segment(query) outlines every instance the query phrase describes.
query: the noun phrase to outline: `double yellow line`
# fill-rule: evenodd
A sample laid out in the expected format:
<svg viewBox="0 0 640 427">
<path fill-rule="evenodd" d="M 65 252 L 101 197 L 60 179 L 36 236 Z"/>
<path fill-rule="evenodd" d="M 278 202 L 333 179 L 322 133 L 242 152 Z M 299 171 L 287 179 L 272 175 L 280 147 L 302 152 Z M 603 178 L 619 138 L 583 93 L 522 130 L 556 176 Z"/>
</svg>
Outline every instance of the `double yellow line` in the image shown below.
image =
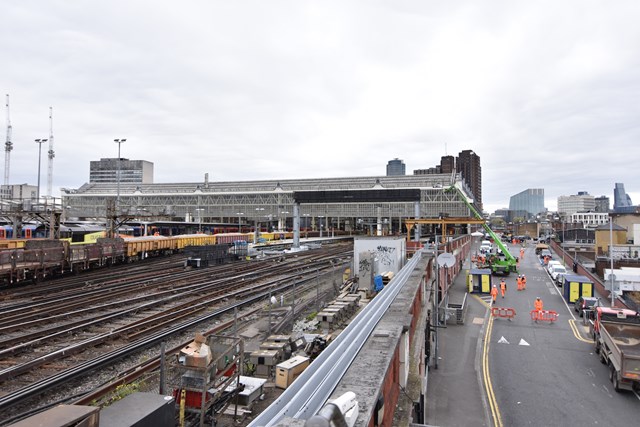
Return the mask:
<svg viewBox="0 0 640 427">
<path fill-rule="evenodd" d="M 494 320 L 490 314 L 485 333 L 482 360 L 482 369 L 484 384 L 491 413 L 493 420 L 493 425 L 497 427 L 502 427 L 503 423 L 494 392 L 491 380 L 489 366 L 489 352 L 492 329 Z M 593 341 L 582 337 L 575 320 L 571 319 L 569 321 L 570 327 L 576 339 L 583 342 L 593 343 Z"/>
<path fill-rule="evenodd" d="M 576 320 L 570 319 L 568 321 L 574 335 L 577 340 L 588 343 L 592 343 L 595 342 L 591 339 L 587 339 L 583 338 L 576 324 Z"/>
<path fill-rule="evenodd" d="M 489 405 L 494 422 L 494 426 L 499 427 L 503 427 L 501 416 L 493 390 L 492 384 L 489 372 L 489 362 L 488 358 L 491 333 L 493 325 L 493 316 L 489 315 L 489 319 L 485 333 L 482 361 L 482 369 L 485 388 Z"/>
</svg>

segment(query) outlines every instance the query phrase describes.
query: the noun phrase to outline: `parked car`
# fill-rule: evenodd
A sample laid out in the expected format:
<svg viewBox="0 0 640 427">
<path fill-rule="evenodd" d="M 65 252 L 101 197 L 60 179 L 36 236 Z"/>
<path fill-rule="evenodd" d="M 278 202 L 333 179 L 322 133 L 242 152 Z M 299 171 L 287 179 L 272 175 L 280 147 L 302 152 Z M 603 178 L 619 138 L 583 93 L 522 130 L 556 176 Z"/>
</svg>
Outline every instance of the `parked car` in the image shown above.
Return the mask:
<svg viewBox="0 0 640 427">
<path fill-rule="evenodd" d="M 547 264 L 546 267 L 549 273 L 550 274 L 551 274 L 552 268 L 557 265 L 562 265 L 562 263 L 560 261 L 551 259 Z"/>
<path fill-rule="evenodd" d="M 545 256 L 547 256 L 552 257 L 552 253 L 548 249 L 544 249 L 542 250 L 541 250 L 539 255 L 542 260 Z"/>
<path fill-rule="evenodd" d="M 596 297 L 579 297 L 574 304 L 574 310 L 578 313 L 580 317 L 583 317 L 585 310 L 593 309 L 600 299 Z"/>
<path fill-rule="evenodd" d="M 565 267 L 561 265 L 553 265 L 550 269 L 550 275 L 552 279 L 555 283 L 562 284 L 564 277 L 567 273 L 567 271 Z"/>
</svg>

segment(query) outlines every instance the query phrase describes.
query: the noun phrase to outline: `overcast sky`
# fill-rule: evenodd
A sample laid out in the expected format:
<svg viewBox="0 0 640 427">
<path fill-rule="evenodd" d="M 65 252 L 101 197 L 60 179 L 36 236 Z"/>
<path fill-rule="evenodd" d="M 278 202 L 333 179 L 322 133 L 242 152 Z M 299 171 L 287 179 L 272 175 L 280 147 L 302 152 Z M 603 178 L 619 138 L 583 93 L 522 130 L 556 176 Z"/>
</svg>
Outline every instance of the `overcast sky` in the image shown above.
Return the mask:
<svg viewBox="0 0 640 427">
<path fill-rule="evenodd" d="M 53 106 L 55 151 L 53 188 L 56 196 L 60 187 L 78 188 L 89 179 L 89 161 L 118 156 L 114 138 L 126 138 L 121 157 L 153 161 L 156 182 L 200 182 L 208 172 L 210 181 L 311 178 L 385 175 L 388 159 L 403 158 L 408 172 L 437 165 L 441 156 L 471 149 L 481 157 L 483 197 L 486 211 L 508 206 L 509 197 L 528 188 L 545 188 L 545 205 L 555 211 L 558 196 L 584 191 L 613 198 L 614 183 L 622 181 L 634 204 L 640 204 L 640 147 L 640 1 L 514 1 L 371 1 L 219 1 L 142 1 L 2 0 L 0 34 L 0 88 L 9 95 L 14 148 L 11 154 L 10 183 L 37 183 L 38 146 L 33 139 L 49 137 L 49 107 Z M 42 146 L 41 193 L 47 192 L 47 146 Z M 5 139 L 6 108 L 2 108 L 1 136 Z"/>
</svg>

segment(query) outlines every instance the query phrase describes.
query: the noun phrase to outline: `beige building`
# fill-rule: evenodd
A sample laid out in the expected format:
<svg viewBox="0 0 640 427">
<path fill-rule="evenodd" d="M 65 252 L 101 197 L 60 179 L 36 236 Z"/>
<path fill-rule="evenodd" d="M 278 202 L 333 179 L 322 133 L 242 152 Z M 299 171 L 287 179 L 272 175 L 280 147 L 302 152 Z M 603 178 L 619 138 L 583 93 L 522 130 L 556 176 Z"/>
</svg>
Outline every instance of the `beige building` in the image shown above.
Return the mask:
<svg viewBox="0 0 640 427">
<path fill-rule="evenodd" d="M 627 229 L 614 223 L 612 226 L 612 233 L 609 224 L 601 225 L 595 229 L 595 250 L 596 256 L 604 256 L 608 255 L 611 242 L 610 236 L 613 235 L 613 245 L 627 245 Z"/>
<path fill-rule="evenodd" d="M 626 229 L 626 239 L 625 243 L 632 243 L 634 239 L 633 230 L 634 232 L 634 225 L 640 224 L 640 213 L 612 213 L 611 216 L 614 223 Z"/>
</svg>

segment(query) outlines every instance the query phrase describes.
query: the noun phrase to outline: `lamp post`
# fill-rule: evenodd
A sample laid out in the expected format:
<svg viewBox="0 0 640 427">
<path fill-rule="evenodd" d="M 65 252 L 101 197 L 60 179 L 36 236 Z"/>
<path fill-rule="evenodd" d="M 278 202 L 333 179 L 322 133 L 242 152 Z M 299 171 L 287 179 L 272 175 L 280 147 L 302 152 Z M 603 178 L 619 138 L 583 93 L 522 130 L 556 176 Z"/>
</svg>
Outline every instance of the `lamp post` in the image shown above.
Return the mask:
<svg viewBox="0 0 640 427">
<path fill-rule="evenodd" d="M 41 145 L 49 140 L 47 138 L 43 139 L 35 139 L 35 142 L 40 145 L 39 146 L 38 166 L 37 183 L 37 196 L 36 203 L 39 203 L 40 193 L 40 182 L 41 160 Z"/>
<path fill-rule="evenodd" d="M 308 237 L 308 232 L 309 224 L 310 218 L 309 220 L 310 214 L 308 213 L 304 213 L 306 214 L 302 214 L 305 219 L 304 220 L 305 237 Z"/>
<path fill-rule="evenodd" d="M 237 212 L 236 215 L 238 215 L 238 231 L 240 234 L 241 230 L 241 216 L 245 214 L 242 212 Z"/>
<path fill-rule="evenodd" d="M 562 252 L 562 256 L 563 262 L 564 264 L 564 256 L 565 238 L 565 219 L 563 216 L 562 221 L 562 240 L 560 245 Z"/>
<path fill-rule="evenodd" d="M 118 144 L 118 148 L 117 171 L 116 179 L 117 183 L 117 187 L 116 208 L 116 212 L 119 212 L 120 187 L 120 180 L 121 152 L 121 144 L 125 142 L 126 142 L 126 138 L 124 139 L 114 139 L 114 142 Z"/>
<path fill-rule="evenodd" d="M 469 273 L 471 269 L 471 254 L 473 250 L 474 244 L 475 242 L 476 244 L 476 239 L 483 236 L 484 234 L 479 231 L 475 231 L 470 234 L 470 237 L 471 235 L 469 254 L 468 261 L 469 259 Z"/>
<path fill-rule="evenodd" d="M 610 292 L 611 298 L 611 307 L 615 307 L 615 303 L 614 286 L 615 276 L 613 270 L 614 266 L 613 257 L 613 229 L 612 225 L 613 225 L 612 219 L 610 216 L 609 223 L 609 239 L 610 243 L 609 247 L 610 269 L 610 284 L 611 288 Z"/>
<path fill-rule="evenodd" d="M 261 213 L 266 209 L 262 207 L 257 207 L 256 209 L 255 207 L 256 213 L 255 227 L 254 234 L 253 243 L 256 244 L 260 236 L 259 224 L 260 224 L 259 220 L 261 216 Z"/>
<path fill-rule="evenodd" d="M 204 208 L 196 208 L 196 210 L 198 218 L 198 232 L 201 233 L 202 233 L 202 211 L 204 211 Z"/>
</svg>

